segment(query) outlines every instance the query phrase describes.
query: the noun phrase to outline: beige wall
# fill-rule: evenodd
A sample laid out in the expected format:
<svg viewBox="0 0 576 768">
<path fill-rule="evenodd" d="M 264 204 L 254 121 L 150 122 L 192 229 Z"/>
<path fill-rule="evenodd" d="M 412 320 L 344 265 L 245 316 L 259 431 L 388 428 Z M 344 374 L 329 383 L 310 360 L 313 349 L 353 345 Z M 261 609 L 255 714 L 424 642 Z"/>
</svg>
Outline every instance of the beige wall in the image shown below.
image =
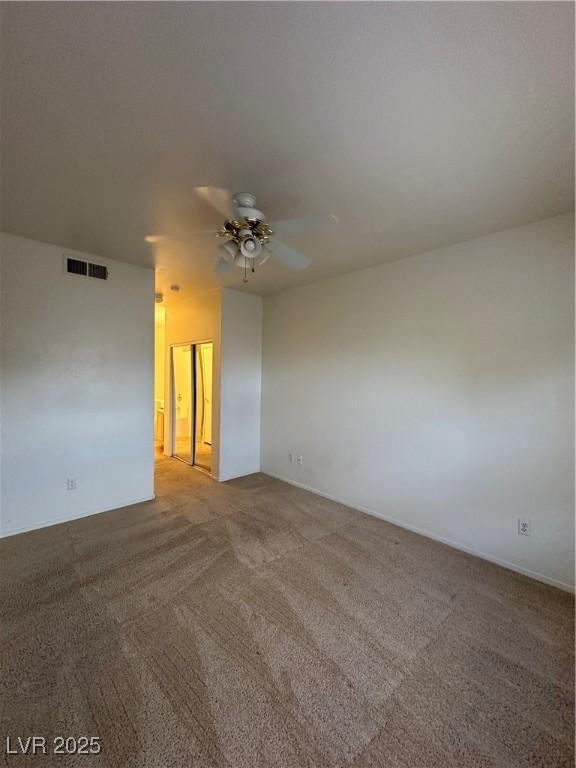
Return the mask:
<svg viewBox="0 0 576 768">
<path fill-rule="evenodd" d="M 165 389 L 165 363 L 166 355 L 165 350 L 166 346 L 165 329 L 165 308 L 155 304 L 154 350 L 154 437 L 155 443 L 158 447 L 163 448 L 165 435 L 165 413 L 164 409 Z"/>
<path fill-rule="evenodd" d="M 265 299 L 263 373 L 263 470 L 546 580 L 566 587 L 574 583 L 574 469 L 573 440 L 574 284 L 573 215 L 563 216 L 291 290 Z M 518 517 L 532 520 L 532 536 L 524 537 L 517 534 Z M 303 456 L 303 466 L 289 462 L 289 452 Z"/>
<path fill-rule="evenodd" d="M 166 338 L 165 329 L 166 315 L 165 308 L 157 305 L 155 307 L 155 346 L 154 351 L 155 357 L 154 364 L 154 395 L 155 401 L 163 402 L 165 395 L 165 352 Z"/>
</svg>

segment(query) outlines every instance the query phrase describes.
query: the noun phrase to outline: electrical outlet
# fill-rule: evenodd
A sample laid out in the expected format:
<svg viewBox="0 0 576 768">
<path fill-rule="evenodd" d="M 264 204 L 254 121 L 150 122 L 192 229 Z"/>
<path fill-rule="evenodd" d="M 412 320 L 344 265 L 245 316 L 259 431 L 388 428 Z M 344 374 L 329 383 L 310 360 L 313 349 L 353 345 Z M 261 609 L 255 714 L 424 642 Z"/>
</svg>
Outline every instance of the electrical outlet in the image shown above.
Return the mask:
<svg viewBox="0 0 576 768">
<path fill-rule="evenodd" d="M 303 465 L 303 458 L 301 455 L 297 457 L 297 464 L 299 465 Z"/>
<path fill-rule="evenodd" d="M 289 452 L 288 456 L 290 464 L 291 462 L 292 464 L 294 460 L 294 456 L 293 452 Z"/>
<path fill-rule="evenodd" d="M 77 480 L 74 478 L 68 478 L 66 481 L 66 489 L 69 491 L 78 489 L 77 488 Z"/>
<path fill-rule="evenodd" d="M 518 519 L 518 535 L 529 536 L 531 535 L 531 520 Z"/>
</svg>

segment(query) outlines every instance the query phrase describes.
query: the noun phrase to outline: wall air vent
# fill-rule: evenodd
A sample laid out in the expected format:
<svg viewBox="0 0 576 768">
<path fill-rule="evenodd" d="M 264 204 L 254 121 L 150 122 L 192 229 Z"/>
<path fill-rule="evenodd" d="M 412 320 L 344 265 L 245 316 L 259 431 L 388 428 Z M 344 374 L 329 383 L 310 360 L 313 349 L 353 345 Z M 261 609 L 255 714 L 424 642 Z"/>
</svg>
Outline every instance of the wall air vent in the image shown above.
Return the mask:
<svg viewBox="0 0 576 768">
<path fill-rule="evenodd" d="M 109 275 L 108 267 L 103 265 L 89 262 L 72 257 L 65 256 L 64 261 L 65 271 L 70 274 L 102 280 L 107 280 Z"/>
<path fill-rule="evenodd" d="M 108 268 L 102 265 L 91 263 L 89 263 L 89 276 L 93 278 L 104 280 L 108 280 Z"/>
<path fill-rule="evenodd" d="M 88 272 L 88 263 L 84 261 L 68 257 L 66 259 L 66 271 L 71 274 L 87 276 Z"/>
</svg>

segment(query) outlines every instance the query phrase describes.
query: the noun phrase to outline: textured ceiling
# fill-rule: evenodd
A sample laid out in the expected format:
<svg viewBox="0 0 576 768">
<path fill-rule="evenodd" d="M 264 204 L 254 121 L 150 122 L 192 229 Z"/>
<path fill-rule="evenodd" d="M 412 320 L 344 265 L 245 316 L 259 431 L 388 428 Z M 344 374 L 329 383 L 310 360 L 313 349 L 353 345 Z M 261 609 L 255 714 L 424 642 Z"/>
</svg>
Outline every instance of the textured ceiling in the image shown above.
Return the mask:
<svg viewBox="0 0 576 768">
<path fill-rule="evenodd" d="M 573 209 L 573 27 L 572 3 L 416 3 L 54 3 L 2 3 L 3 230 L 129 262 L 159 266 L 158 286 L 181 283 L 182 297 L 222 285 L 242 285 L 239 269 L 222 278 L 213 274 L 214 246 L 210 240 L 189 240 L 191 231 L 219 226 L 221 219 L 193 194 L 194 186 L 211 184 L 254 193 L 269 219 L 332 212 L 341 220 L 335 231 L 290 241 L 312 258 L 313 267 L 294 274 L 275 264 L 265 264 L 248 288 L 262 293 L 419 252 L 557 214 Z M 149 232 L 170 235 L 173 240 L 151 246 L 143 240 Z"/>
</svg>

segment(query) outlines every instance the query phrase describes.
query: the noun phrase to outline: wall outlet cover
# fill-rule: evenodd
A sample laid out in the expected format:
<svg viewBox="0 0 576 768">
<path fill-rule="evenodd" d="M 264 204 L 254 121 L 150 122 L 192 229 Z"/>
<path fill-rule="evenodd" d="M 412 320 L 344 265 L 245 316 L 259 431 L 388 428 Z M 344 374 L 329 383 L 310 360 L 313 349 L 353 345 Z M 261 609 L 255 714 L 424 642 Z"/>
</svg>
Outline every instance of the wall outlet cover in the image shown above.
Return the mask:
<svg viewBox="0 0 576 768">
<path fill-rule="evenodd" d="M 524 519 L 518 519 L 518 535 L 529 536 L 531 535 L 531 521 Z"/>
</svg>

